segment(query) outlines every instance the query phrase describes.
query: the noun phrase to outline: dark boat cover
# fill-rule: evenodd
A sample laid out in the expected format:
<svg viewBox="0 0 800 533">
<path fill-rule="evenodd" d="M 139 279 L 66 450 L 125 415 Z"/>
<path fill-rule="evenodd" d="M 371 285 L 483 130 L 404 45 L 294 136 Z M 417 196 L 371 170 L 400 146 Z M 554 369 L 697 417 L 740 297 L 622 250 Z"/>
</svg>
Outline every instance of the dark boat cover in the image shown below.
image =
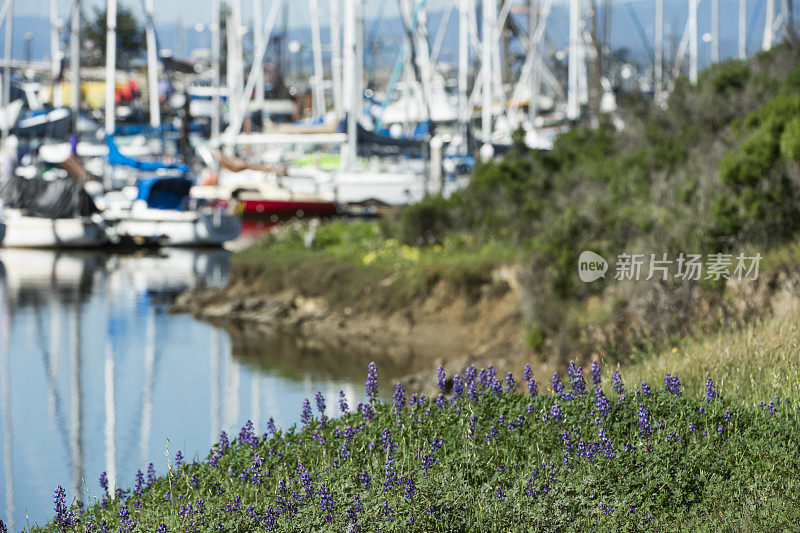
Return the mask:
<svg viewBox="0 0 800 533">
<path fill-rule="evenodd" d="M 137 199 L 146 201 L 149 207 L 155 209 L 164 209 L 183 210 L 189 197 L 190 190 L 194 183 L 192 180 L 180 177 L 153 177 L 140 179 L 138 183 L 138 195 Z"/>
<path fill-rule="evenodd" d="M 28 179 L 17 176 L 13 176 L 0 186 L 0 198 L 7 207 L 20 209 L 28 215 L 49 218 L 72 218 L 82 216 L 90 216 L 99 212 L 92 199 L 79 182 L 71 178 L 64 178 L 53 180 L 45 180 L 41 178 Z"/>
</svg>

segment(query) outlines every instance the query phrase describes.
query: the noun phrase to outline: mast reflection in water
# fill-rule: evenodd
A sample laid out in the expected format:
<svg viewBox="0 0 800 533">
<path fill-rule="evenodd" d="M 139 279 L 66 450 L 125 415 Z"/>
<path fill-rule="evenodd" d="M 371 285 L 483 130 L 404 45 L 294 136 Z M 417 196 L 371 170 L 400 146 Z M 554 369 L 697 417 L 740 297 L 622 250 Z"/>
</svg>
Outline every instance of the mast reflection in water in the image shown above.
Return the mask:
<svg viewBox="0 0 800 533">
<path fill-rule="evenodd" d="M 225 330 L 197 321 L 187 315 L 169 315 L 165 308 L 174 296 L 190 288 L 222 285 L 227 277 L 229 253 L 222 250 L 170 250 L 138 255 L 111 255 L 99 252 L 77 253 L 0 249 L 0 399 L 3 464 L 0 470 L 0 515 L 12 532 L 51 518 L 53 490 L 59 484 L 66 488 L 69 502 L 77 498 L 89 504 L 102 495 L 97 479 L 106 470 L 110 487 L 132 487 L 137 467 L 145 471 L 151 461 L 160 474 L 167 470 L 166 450 L 172 457 L 180 449 L 185 457 L 202 459 L 221 430 L 235 433 L 250 418 L 261 432 L 269 415 L 286 428 L 298 419 L 303 399 L 320 389 L 328 398 L 330 416 L 339 390 L 344 390 L 352 407 L 362 399 L 362 364 L 318 365 L 318 354 L 310 354 L 294 342 L 249 336 L 246 348 L 232 354 L 232 342 Z M 325 360 L 334 362 L 338 358 L 326 353 Z"/>
</svg>

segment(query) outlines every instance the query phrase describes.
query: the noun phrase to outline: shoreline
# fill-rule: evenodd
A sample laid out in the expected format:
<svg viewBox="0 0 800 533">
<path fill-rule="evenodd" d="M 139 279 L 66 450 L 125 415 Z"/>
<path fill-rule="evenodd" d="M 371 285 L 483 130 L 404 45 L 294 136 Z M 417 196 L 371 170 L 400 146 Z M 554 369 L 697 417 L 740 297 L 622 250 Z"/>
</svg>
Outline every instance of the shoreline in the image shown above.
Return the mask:
<svg viewBox="0 0 800 533">
<path fill-rule="evenodd" d="M 179 295 L 169 308 L 170 313 L 187 313 L 198 319 L 224 328 L 234 343 L 246 348 L 256 346 L 260 336 L 291 336 L 297 344 L 321 353 L 345 354 L 346 359 L 355 360 L 363 366 L 372 361 L 398 369 L 401 383 L 420 393 L 429 393 L 435 385 L 422 378 L 440 365 L 453 372 L 458 372 L 471 364 L 482 365 L 492 364 L 499 373 L 517 372 L 534 357 L 524 340 L 525 329 L 519 301 L 520 291 L 515 268 L 505 267 L 493 271 L 491 283 L 484 284 L 475 296 L 455 289 L 444 281 L 438 282 L 426 296 L 415 299 L 411 304 L 392 311 L 370 308 L 356 310 L 329 301 L 325 298 L 303 296 L 299 289 L 287 289 L 274 293 L 261 290 L 257 282 L 242 269 L 232 269 L 228 283 L 221 288 L 189 291 Z M 541 361 L 539 370 L 550 371 L 551 366 Z"/>
</svg>

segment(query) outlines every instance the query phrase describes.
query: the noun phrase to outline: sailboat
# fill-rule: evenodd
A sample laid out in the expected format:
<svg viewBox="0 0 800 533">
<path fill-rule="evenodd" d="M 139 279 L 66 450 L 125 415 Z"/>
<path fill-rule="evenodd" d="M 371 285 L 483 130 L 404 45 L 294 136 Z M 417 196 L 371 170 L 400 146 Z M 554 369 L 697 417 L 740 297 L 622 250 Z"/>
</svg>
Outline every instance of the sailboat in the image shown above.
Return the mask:
<svg viewBox="0 0 800 533">
<path fill-rule="evenodd" d="M 90 248 L 104 245 L 115 239 L 113 232 L 107 226 L 97 207 L 78 181 L 69 177 L 48 181 L 41 178 L 24 179 L 18 176 L 13 176 L 0 187 L 0 200 L 4 205 L 2 216 L 4 228 L 3 246 L 8 247 L 35 248 Z"/>
<path fill-rule="evenodd" d="M 124 200 L 124 192 L 116 197 L 118 201 L 110 202 L 104 213 L 107 220 L 114 225 L 115 230 L 120 237 L 132 240 L 135 244 L 155 244 L 167 246 L 219 246 L 238 237 L 241 230 L 241 219 L 221 205 L 198 205 L 197 200 L 190 197 L 190 191 L 195 182 L 187 178 L 154 176 L 139 179 L 136 198 L 126 204 Z"/>
</svg>

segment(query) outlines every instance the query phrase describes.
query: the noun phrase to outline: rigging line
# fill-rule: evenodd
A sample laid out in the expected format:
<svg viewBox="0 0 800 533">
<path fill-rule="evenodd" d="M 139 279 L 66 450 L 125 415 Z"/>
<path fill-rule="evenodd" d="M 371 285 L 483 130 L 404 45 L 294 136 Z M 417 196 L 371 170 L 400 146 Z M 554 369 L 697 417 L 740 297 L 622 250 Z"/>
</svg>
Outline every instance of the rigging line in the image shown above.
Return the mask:
<svg viewBox="0 0 800 533">
<path fill-rule="evenodd" d="M 753 43 L 752 35 L 754 31 L 757 20 L 757 14 L 761 11 L 763 4 L 763 0 L 758 0 L 752 10 L 750 14 L 748 31 L 747 32 L 748 36 L 747 41 L 748 45 Z"/>
<path fill-rule="evenodd" d="M 642 41 L 651 63 L 655 61 L 654 56 L 655 58 L 654 52 L 650 44 L 643 26 L 634 8 L 630 3 L 625 3 L 627 10 L 636 28 L 640 38 Z"/>
</svg>

